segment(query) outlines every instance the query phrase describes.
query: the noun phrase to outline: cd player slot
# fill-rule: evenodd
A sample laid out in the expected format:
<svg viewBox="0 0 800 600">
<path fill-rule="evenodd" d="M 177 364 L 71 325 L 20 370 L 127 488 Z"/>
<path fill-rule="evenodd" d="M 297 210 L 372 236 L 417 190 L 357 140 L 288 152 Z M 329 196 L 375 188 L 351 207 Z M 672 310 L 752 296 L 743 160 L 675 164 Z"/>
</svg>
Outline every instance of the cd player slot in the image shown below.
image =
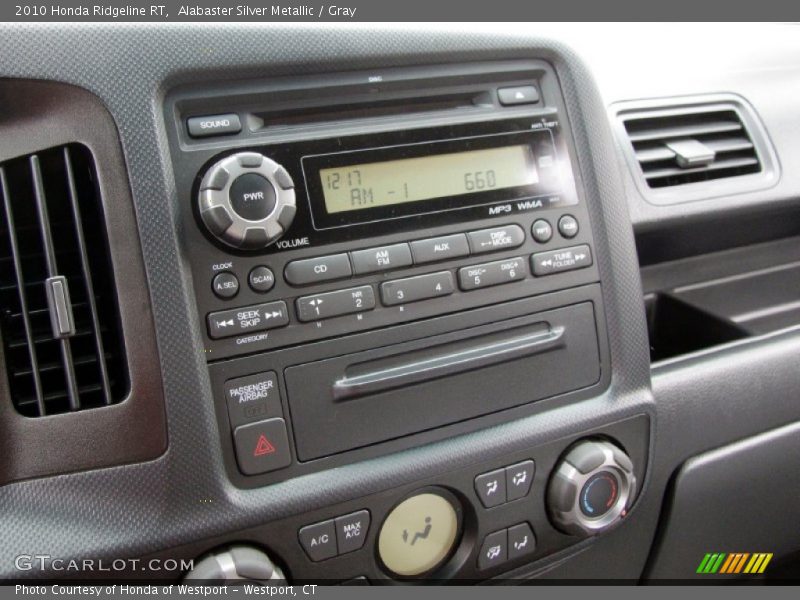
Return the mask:
<svg viewBox="0 0 800 600">
<path fill-rule="evenodd" d="M 293 127 L 323 123 L 352 121 L 397 116 L 405 116 L 414 114 L 437 113 L 485 108 L 493 104 L 492 98 L 487 90 L 475 90 L 476 91 L 454 92 L 439 95 L 389 98 L 379 100 L 369 98 L 362 101 L 352 99 L 346 103 L 323 107 L 317 106 L 253 112 L 249 121 L 253 131 L 263 131 L 267 129 Z"/>
<path fill-rule="evenodd" d="M 463 342 L 446 344 L 433 349 L 418 351 L 400 356 L 355 366 L 347 370 L 347 375 L 333 384 L 332 395 L 337 400 L 345 400 L 431 380 L 458 373 L 528 356 L 561 347 L 564 339 L 564 327 L 552 327 L 547 323 L 540 323 L 529 327 L 525 332 L 509 339 L 507 332 L 492 334 Z"/>
</svg>

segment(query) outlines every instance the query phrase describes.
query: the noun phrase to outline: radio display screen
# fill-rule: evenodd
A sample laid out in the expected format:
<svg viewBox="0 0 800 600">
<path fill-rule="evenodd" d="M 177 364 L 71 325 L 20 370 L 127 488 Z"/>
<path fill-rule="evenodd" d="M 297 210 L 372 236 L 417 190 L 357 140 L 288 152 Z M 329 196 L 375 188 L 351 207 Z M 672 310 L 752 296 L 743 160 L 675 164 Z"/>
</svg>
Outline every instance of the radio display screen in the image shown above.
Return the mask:
<svg viewBox="0 0 800 600">
<path fill-rule="evenodd" d="M 326 210 L 329 214 L 368 209 L 374 207 L 394 205 L 517 187 L 535 185 L 539 180 L 531 147 L 526 144 L 515 145 L 366 163 L 354 164 L 319 170 Z"/>
</svg>

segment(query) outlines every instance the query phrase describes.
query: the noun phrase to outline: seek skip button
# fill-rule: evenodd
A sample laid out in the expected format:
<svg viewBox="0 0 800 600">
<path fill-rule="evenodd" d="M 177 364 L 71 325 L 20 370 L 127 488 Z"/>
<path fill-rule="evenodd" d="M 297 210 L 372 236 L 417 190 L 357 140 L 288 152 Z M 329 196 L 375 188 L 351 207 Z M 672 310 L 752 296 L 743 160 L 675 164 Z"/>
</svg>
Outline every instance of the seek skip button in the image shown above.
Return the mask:
<svg viewBox="0 0 800 600">
<path fill-rule="evenodd" d="M 210 313 L 207 318 L 209 337 L 217 339 L 248 333 L 267 330 L 288 325 L 289 321 L 286 304 L 282 301 L 269 303 Z"/>
<path fill-rule="evenodd" d="M 228 411 L 232 427 L 272 417 L 281 417 L 282 413 L 276 372 L 267 372 L 234 379 L 227 381 L 224 387 Z"/>
<path fill-rule="evenodd" d="M 362 510 L 335 519 L 336 534 L 339 554 L 349 553 L 360 549 L 364 544 L 368 531 L 370 523 L 370 513 L 366 510 Z"/>
</svg>

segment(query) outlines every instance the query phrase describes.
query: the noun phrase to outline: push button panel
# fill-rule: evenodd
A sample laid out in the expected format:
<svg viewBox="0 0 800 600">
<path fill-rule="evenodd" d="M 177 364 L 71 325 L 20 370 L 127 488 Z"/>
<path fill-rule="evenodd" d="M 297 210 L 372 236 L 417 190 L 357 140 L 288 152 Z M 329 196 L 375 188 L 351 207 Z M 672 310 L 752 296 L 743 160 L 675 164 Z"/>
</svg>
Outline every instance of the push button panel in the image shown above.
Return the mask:
<svg viewBox="0 0 800 600">
<path fill-rule="evenodd" d="M 210 287 L 220 309 L 235 301 L 240 307 L 206 313 L 208 338 L 221 341 L 212 347 L 214 358 L 281 347 L 414 320 L 557 290 L 559 278 L 544 282 L 542 277 L 594 266 L 590 244 L 578 244 L 564 248 L 566 236 L 576 235 L 576 243 L 588 237 L 578 227 L 578 216 L 561 212 L 533 216 L 522 225 L 515 223 L 287 261 L 283 264 L 274 257 L 267 265 L 263 256 L 215 265 Z M 504 252 L 511 255 L 516 249 L 520 255 L 494 260 L 469 262 L 466 258 Z M 570 286 L 595 281 L 587 275 L 571 279 Z M 489 289 L 506 284 L 518 284 L 506 292 Z M 403 270 L 402 276 L 392 276 L 393 270 Z M 361 285 L 348 284 L 362 279 Z"/>
<path fill-rule="evenodd" d="M 368 510 L 361 510 L 332 519 L 302 527 L 298 533 L 299 541 L 305 552 L 312 561 L 319 562 L 344 554 L 356 551 L 363 547 L 369 531 L 371 517 Z"/>
</svg>

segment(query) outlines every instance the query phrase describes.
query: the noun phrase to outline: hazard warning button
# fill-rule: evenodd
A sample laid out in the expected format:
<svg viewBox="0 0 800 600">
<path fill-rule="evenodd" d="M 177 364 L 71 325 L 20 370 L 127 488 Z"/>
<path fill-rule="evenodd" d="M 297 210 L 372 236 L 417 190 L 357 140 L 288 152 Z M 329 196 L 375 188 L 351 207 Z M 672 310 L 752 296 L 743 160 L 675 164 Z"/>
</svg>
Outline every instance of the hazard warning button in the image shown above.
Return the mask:
<svg viewBox="0 0 800 600">
<path fill-rule="evenodd" d="M 289 466 L 291 462 L 286 425 L 284 420 L 280 418 L 274 418 L 253 423 L 236 428 L 233 434 L 234 438 L 237 460 L 241 472 L 247 475 L 260 474 Z"/>
</svg>

